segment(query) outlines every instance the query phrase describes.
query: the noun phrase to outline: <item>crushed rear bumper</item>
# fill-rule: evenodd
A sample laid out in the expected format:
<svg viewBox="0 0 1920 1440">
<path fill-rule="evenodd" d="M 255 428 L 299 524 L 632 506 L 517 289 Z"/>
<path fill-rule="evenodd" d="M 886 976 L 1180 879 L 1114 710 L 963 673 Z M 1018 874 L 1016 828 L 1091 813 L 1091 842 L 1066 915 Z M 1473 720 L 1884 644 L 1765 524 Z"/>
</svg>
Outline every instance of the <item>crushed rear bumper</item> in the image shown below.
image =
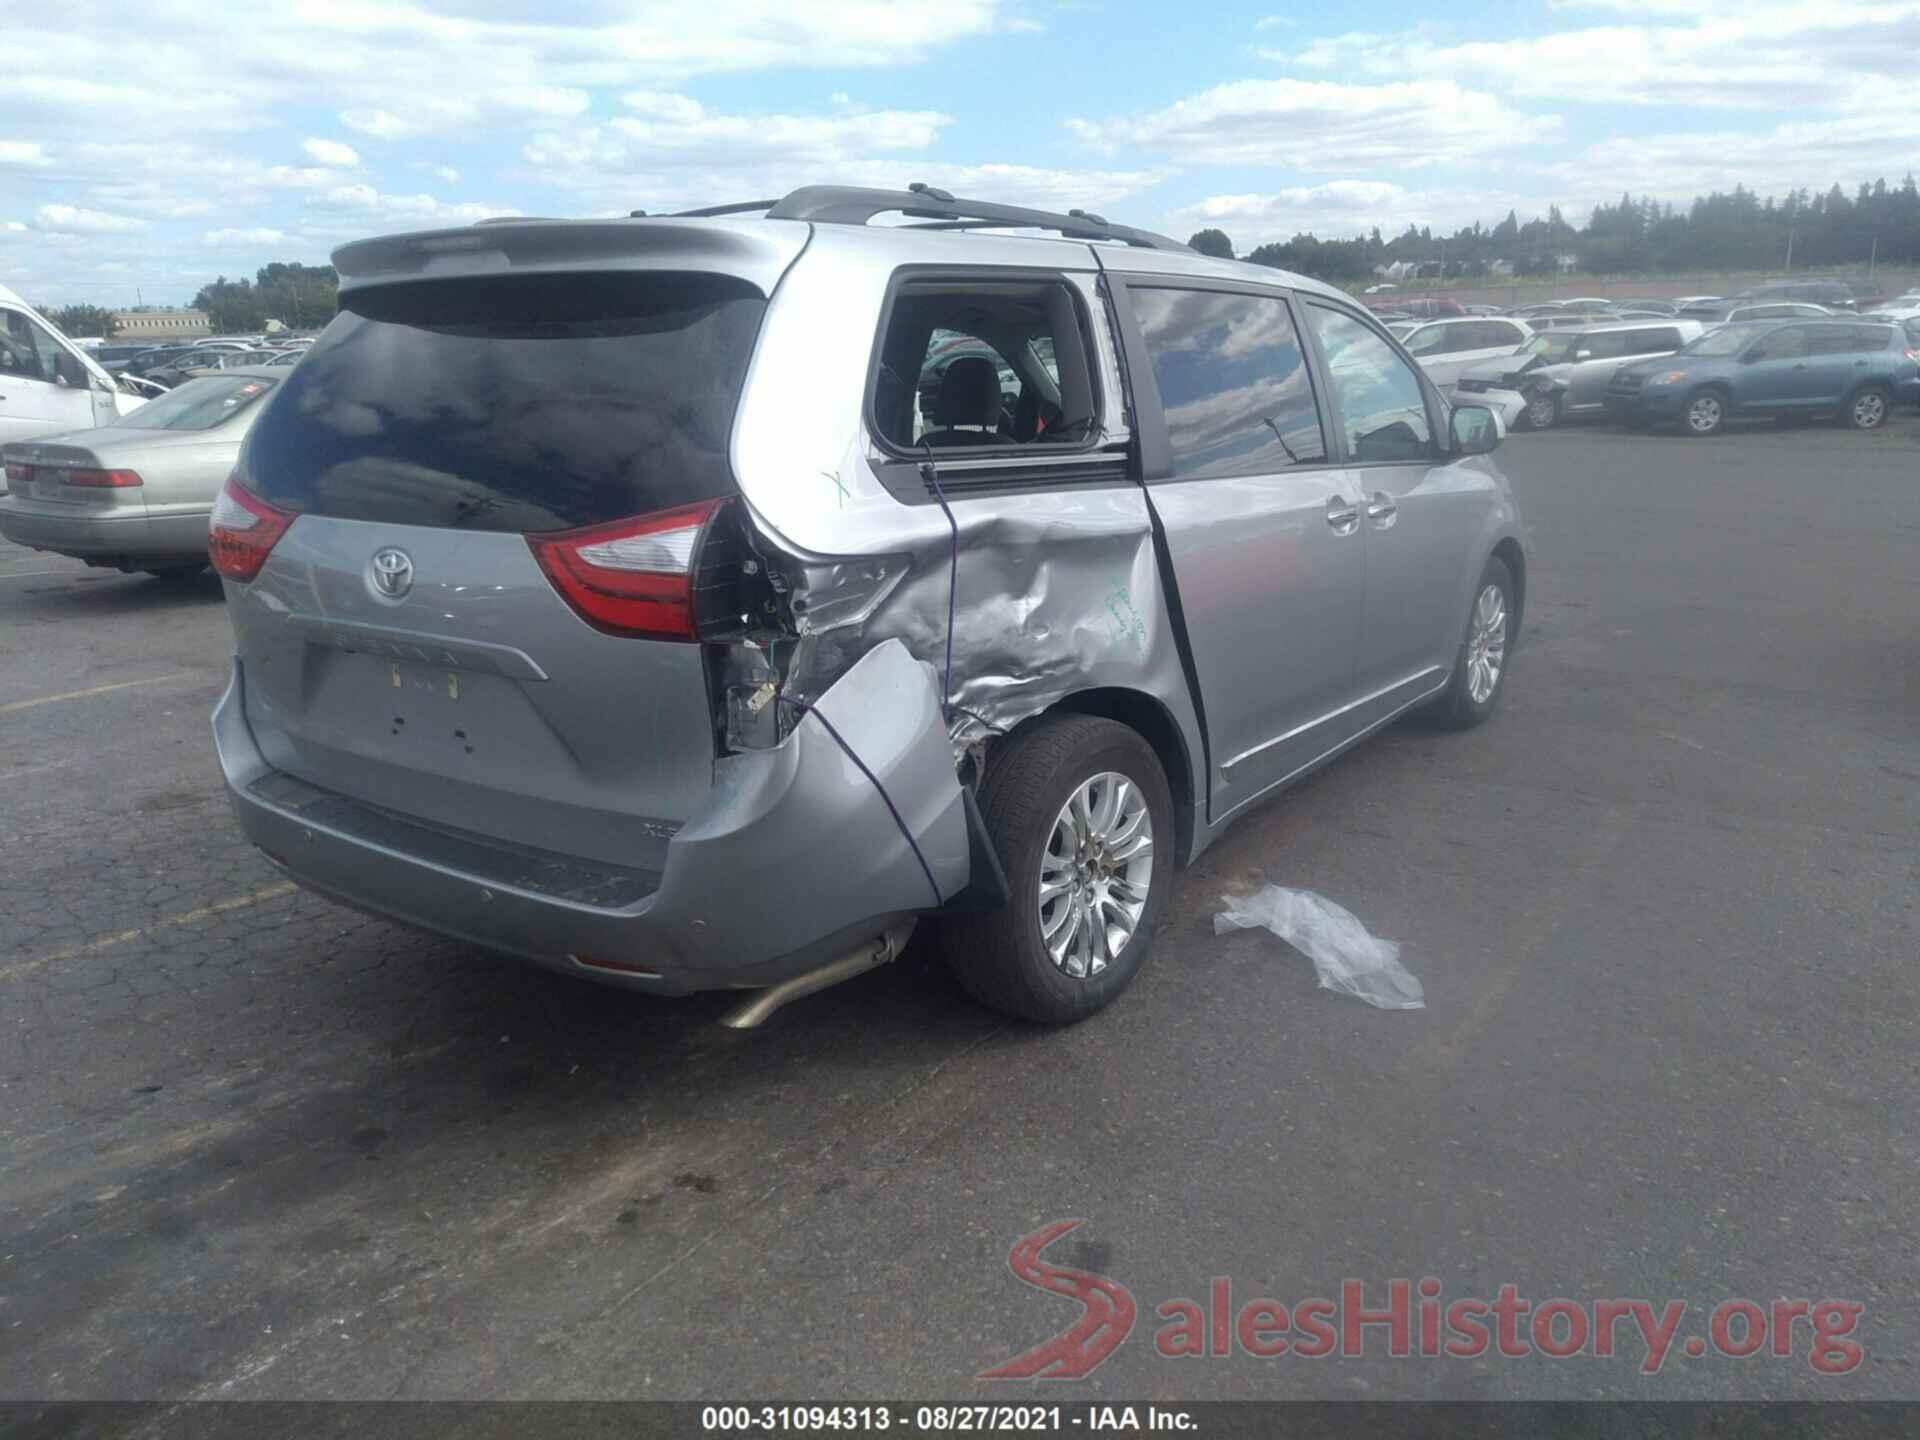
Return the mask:
<svg viewBox="0 0 1920 1440">
<path fill-rule="evenodd" d="M 308 784 L 269 767 L 246 722 L 241 661 L 212 718 L 230 801 L 247 836 L 301 885 L 354 908 L 597 980 L 662 993 L 767 985 L 805 971 L 964 890 L 970 868 L 966 817 L 933 673 L 896 639 L 869 650 L 816 705 L 882 783 L 933 872 L 939 897 L 880 795 L 814 716 L 803 717 L 779 746 L 719 758 L 708 805 L 675 833 L 660 871 L 609 865 L 428 824 Z"/>
</svg>

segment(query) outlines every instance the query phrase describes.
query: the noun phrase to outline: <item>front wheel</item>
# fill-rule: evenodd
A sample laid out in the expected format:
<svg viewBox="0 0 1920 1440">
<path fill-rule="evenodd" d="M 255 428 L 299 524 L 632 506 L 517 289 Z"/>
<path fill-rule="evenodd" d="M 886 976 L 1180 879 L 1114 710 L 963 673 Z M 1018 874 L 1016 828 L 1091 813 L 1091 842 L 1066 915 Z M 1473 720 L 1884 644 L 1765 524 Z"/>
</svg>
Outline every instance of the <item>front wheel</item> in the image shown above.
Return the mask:
<svg viewBox="0 0 1920 1440">
<path fill-rule="evenodd" d="M 1467 729 L 1484 722 L 1492 713 L 1502 693 L 1515 631 L 1514 623 L 1516 592 L 1512 573 L 1504 561 L 1496 556 L 1488 558 L 1469 610 L 1465 632 L 1450 682 L 1434 705 L 1435 717 L 1448 728 Z"/>
<path fill-rule="evenodd" d="M 1528 430 L 1543 431 L 1549 429 L 1559 422 L 1562 412 L 1562 397 L 1558 391 L 1546 391 L 1529 398 L 1521 417 L 1521 425 Z"/>
<path fill-rule="evenodd" d="M 1715 434 L 1723 429 L 1727 419 L 1727 404 L 1725 396 L 1721 392 L 1713 390 L 1700 390 L 1689 397 L 1682 417 L 1682 432 L 1694 436 L 1703 437 Z"/>
<path fill-rule="evenodd" d="M 1172 883 L 1174 839 L 1170 791 L 1156 753 L 1136 731 L 1103 717 L 1061 714 L 1024 728 L 992 750 L 978 798 L 982 817 L 1007 874 L 1012 897 L 1004 909 L 945 922 L 940 938 L 946 960 L 968 993 L 990 1007 L 1026 1020 L 1059 1025 L 1080 1020 L 1105 1006 L 1130 982 L 1146 958 Z"/>
<path fill-rule="evenodd" d="M 1849 399 L 1842 413 L 1845 423 L 1851 428 L 1859 430 L 1874 430 L 1884 424 L 1891 410 L 1891 397 L 1887 391 L 1877 386 L 1866 386 L 1856 391 Z"/>
</svg>

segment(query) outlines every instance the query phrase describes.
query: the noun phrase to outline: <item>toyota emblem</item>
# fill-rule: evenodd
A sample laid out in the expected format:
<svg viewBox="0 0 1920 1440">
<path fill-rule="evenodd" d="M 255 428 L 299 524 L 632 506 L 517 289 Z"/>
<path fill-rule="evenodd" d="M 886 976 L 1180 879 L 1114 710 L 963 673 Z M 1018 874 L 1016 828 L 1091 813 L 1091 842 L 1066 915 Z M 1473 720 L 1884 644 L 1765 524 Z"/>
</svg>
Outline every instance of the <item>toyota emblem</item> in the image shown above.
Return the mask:
<svg viewBox="0 0 1920 1440">
<path fill-rule="evenodd" d="M 376 593 L 382 598 L 396 600 L 402 598 L 410 591 L 413 581 L 413 563 L 408 555 L 398 548 L 386 547 L 376 552 L 372 557 L 369 568 L 369 580 Z"/>
</svg>

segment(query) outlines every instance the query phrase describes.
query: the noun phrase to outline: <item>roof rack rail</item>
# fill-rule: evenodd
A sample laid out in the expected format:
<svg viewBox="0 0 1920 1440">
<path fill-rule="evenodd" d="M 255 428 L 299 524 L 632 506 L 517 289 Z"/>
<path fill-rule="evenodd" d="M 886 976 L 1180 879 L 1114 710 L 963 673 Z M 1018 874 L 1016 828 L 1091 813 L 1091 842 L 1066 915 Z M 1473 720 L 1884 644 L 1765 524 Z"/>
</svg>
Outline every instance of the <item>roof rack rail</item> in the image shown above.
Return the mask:
<svg viewBox="0 0 1920 1440">
<path fill-rule="evenodd" d="M 897 212 L 927 224 L 908 228 L 947 229 L 1020 228 L 1050 230 L 1072 238 L 1118 241 L 1139 248 L 1186 251 L 1189 247 L 1167 236 L 1112 223 L 1101 216 L 1078 208 L 1062 213 L 960 198 L 919 181 L 904 191 L 834 186 L 808 186 L 792 191 L 780 199 L 723 204 L 677 212 L 676 218 L 707 218 L 764 211 L 768 218 L 839 224 L 865 225 L 878 214 Z"/>
<path fill-rule="evenodd" d="M 673 213 L 673 218 L 712 218 L 771 209 L 779 202 L 770 199 L 766 200 L 732 203 L 696 208 Z M 632 212 L 637 216 L 645 212 Z"/>
</svg>

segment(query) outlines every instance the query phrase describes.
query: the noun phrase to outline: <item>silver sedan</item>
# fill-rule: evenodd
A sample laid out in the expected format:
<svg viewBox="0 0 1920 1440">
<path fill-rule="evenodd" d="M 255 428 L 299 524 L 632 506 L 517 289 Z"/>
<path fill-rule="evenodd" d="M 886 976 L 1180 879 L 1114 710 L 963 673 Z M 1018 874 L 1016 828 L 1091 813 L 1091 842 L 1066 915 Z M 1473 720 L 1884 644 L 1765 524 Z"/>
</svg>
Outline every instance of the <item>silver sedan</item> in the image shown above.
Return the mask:
<svg viewBox="0 0 1920 1440">
<path fill-rule="evenodd" d="M 195 575 L 207 565 L 208 517 L 263 399 L 289 373 L 283 369 L 247 368 L 222 370 L 193 379 L 108 424 L 13 444 L 4 447 L 5 492 L 0 494 L 0 534 L 14 543 L 83 559 L 87 564 L 160 575 Z"/>
</svg>

